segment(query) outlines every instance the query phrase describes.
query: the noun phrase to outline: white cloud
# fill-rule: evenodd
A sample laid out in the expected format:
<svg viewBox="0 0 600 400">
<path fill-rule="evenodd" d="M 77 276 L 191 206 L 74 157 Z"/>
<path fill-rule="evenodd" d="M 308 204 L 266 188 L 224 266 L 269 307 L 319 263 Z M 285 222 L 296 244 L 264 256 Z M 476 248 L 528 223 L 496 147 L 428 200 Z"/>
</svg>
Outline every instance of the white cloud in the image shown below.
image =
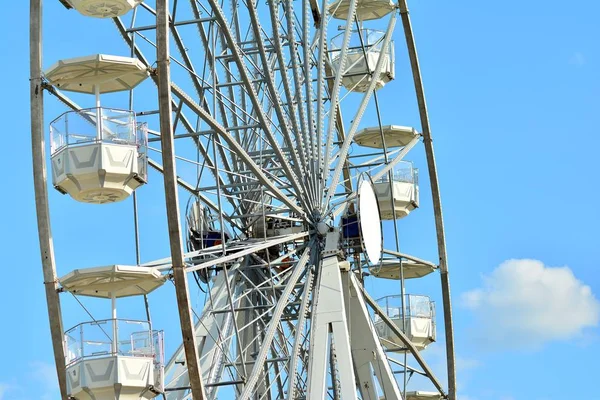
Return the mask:
<svg viewBox="0 0 600 400">
<path fill-rule="evenodd" d="M 548 267 L 538 260 L 521 259 L 505 261 L 489 275 L 483 278 L 483 287 L 462 294 L 462 304 L 475 313 L 477 326 L 474 332 L 491 345 L 503 345 L 514 348 L 527 347 L 539 347 L 548 341 L 573 339 L 580 336 L 585 328 L 597 326 L 600 320 L 600 304 L 593 294 L 590 287 L 579 281 L 569 267 Z"/>
</svg>

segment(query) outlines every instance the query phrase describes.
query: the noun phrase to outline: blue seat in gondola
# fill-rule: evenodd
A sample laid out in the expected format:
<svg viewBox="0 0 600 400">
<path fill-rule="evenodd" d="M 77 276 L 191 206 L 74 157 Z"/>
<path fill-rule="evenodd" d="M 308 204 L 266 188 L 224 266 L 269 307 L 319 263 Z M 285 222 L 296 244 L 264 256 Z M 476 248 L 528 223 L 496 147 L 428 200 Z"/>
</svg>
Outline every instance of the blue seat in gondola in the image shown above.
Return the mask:
<svg viewBox="0 0 600 400">
<path fill-rule="evenodd" d="M 205 231 L 201 233 L 194 230 L 190 230 L 189 238 L 191 242 L 192 246 L 191 250 L 195 251 L 216 246 L 221 245 L 222 243 L 222 236 L 220 231 Z M 230 239 L 229 235 L 226 232 L 224 236 L 226 242 Z"/>
<path fill-rule="evenodd" d="M 349 240 L 356 239 L 360 239 L 360 234 L 357 214 L 349 214 L 342 217 L 342 234 L 344 239 Z"/>
<path fill-rule="evenodd" d="M 202 241 L 203 243 L 203 248 L 207 248 L 219 245 L 223 244 L 222 243 L 222 235 L 220 231 L 208 231 L 203 233 Z M 225 243 L 229 239 L 227 233 L 225 233 Z"/>
</svg>

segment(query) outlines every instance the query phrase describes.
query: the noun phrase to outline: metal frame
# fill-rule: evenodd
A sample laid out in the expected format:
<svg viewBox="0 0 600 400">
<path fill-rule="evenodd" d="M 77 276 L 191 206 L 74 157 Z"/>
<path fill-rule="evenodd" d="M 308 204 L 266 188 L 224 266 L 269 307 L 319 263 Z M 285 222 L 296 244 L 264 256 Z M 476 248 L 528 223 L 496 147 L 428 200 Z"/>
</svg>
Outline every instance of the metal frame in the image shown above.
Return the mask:
<svg viewBox="0 0 600 400">
<path fill-rule="evenodd" d="M 367 305 L 380 313 L 364 289 L 360 254 L 350 264 L 356 272 L 349 272 L 343 251 L 338 245 L 335 222 L 346 205 L 355 199 L 353 188 L 360 173 L 369 172 L 375 180 L 389 173 L 420 140 L 420 135 L 401 150 L 389 151 L 383 135 L 375 78 L 361 98 L 348 130 L 341 115 L 349 95 L 342 92 L 341 83 L 353 24 L 360 25 L 354 14 L 359 1 L 351 0 L 338 69 L 333 68 L 326 45 L 332 17 L 322 13 L 328 1 L 304 0 L 300 8 L 291 1 L 261 3 L 254 0 L 231 0 L 224 3 L 175 0 L 156 0 L 156 10 L 144 2 L 133 12 L 130 24 L 123 17 L 112 20 L 134 56 L 146 64 L 158 89 L 160 110 L 139 111 L 137 115 L 160 123 L 160 129 L 150 131 L 161 144 L 162 165 L 151 158 L 148 164 L 164 176 L 171 258 L 151 262 L 174 277 L 184 344 L 166 367 L 176 375 L 166 386 L 166 399 L 213 399 L 224 389 L 243 399 L 293 396 L 306 393 L 312 398 L 357 398 L 356 379 L 360 382 L 361 397 L 376 396 L 376 386 L 384 389 L 386 398 L 400 398 L 406 389 L 408 371 L 415 371 L 404 358 L 404 388 L 396 379 L 374 330 Z M 81 109 L 65 95 L 43 81 L 41 70 L 41 27 L 40 0 L 32 0 L 32 128 L 37 212 L 43 261 L 50 320 L 61 391 L 65 400 L 61 315 L 49 224 L 43 148 L 42 89 L 46 89 L 71 109 Z M 449 283 L 439 187 L 421 76 L 405 0 L 398 1 L 416 89 L 434 203 L 445 320 L 449 389 L 447 394 L 420 355 L 397 326 L 391 327 L 405 343 L 411 354 L 444 397 L 455 400 L 455 370 Z M 226 243 L 222 232 L 220 245 L 184 254 L 178 202 L 179 189 L 183 189 L 211 210 L 222 229 L 230 228 L 235 239 Z M 381 130 L 383 150 L 363 157 L 358 165 L 350 155 L 353 138 L 366 112 L 375 112 Z M 252 227 L 258 218 L 282 218 L 301 222 L 304 232 L 278 237 L 264 237 Z M 208 302 L 199 316 L 189 303 L 187 273 L 217 274 L 216 281 L 205 282 Z M 188 162 L 197 168 L 197 176 L 178 177 L 175 162 Z M 397 18 L 394 12 L 388 18 L 382 48 L 389 47 Z M 398 224 L 393 220 L 397 250 L 384 252 L 399 258 L 416 259 L 399 251 Z M 172 67 L 190 79 L 187 85 L 176 84 L 169 75 Z M 179 149 L 194 149 L 196 161 L 175 152 L 175 138 Z M 381 55 L 371 75 L 379 76 L 385 60 Z M 169 54 L 170 37 L 180 54 Z M 367 372 L 369 364 L 378 372 L 376 379 Z M 185 352 L 186 366 L 177 364 Z M 404 280 L 401 273 L 400 290 L 404 294 Z M 157 64 L 149 55 L 157 51 Z M 134 203 L 134 216 L 137 228 L 137 209 Z M 353 334 L 367 330 L 371 335 Z"/>
<path fill-rule="evenodd" d="M 51 336 L 61 398 L 64 400 L 68 400 L 66 380 L 65 355 L 63 345 L 63 330 L 61 305 L 58 291 L 59 287 L 57 277 L 48 201 L 48 187 L 46 166 L 43 89 L 42 66 L 42 8 L 43 0 L 31 0 L 30 5 L 30 92 L 33 175 L 38 231 L 41 259 Z"/>
</svg>

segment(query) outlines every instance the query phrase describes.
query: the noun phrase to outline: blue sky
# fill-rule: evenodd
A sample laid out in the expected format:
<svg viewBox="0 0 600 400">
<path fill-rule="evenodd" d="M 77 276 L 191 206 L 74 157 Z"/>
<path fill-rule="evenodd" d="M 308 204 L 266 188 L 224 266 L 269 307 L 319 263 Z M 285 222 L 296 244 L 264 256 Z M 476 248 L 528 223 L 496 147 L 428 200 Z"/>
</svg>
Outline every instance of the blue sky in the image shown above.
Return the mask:
<svg viewBox="0 0 600 400">
<path fill-rule="evenodd" d="M 600 399 L 593 388 L 600 349 L 598 325 L 600 282 L 597 271 L 600 254 L 597 227 L 600 221 L 596 152 L 600 144 L 600 93 L 599 2 L 578 0 L 567 3 L 554 0 L 509 1 L 497 3 L 468 0 L 452 2 L 413 2 L 411 9 L 430 110 L 444 206 L 456 330 L 459 391 L 461 400 L 553 400 L 573 398 Z M 0 160 L 3 190 L 0 235 L 4 256 L 5 284 L 0 294 L 4 362 L 0 366 L 0 400 L 57 399 L 37 239 L 30 159 L 28 84 L 28 2 L 13 2 L 0 17 L 0 48 L 5 57 L 0 67 L 4 94 L 5 151 Z M 59 274 L 77 267 L 134 262 L 130 202 L 104 207 L 84 206 L 51 191 L 51 208 Z M 110 32 L 112 43 L 118 43 L 110 26 L 92 23 L 47 1 L 46 14 L 45 68 L 58 58 L 92 53 L 88 47 L 101 49 L 103 34 Z M 165 256 L 168 251 L 159 176 L 151 175 L 152 184 L 140 191 L 143 259 L 149 260 Z M 424 182 L 421 208 L 400 224 L 401 249 L 425 258 L 436 259 L 429 195 Z M 169 286 L 151 300 L 157 325 L 170 329 L 168 350 L 178 345 L 173 291 Z M 384 123 L 419 125 L 414 105 L 394 100 L 395 91 L 380 91 Z M 397 83 L 408 100 L 413 93 L 404 56 L 398 51 Z M 412 292 L 439 296 L 438 278 L 431 276 L 409 287 Z M 65 298 L 66 328 L 87 317 Z M 426 355 L 436 370 L 443 372 L 441 342 L 428 348 Z M 46 123 L 66 110 L 48 97 Z M 393 284 L 367 286 L 377 295 L 394 294 Z M 109 305 L 91 301 L 90 307 L 101 315 Z M 424 172 L 421 148 L 410 155 Z M 131 301 L 125 305 L 132 312 L 141 312 L 141 304 Z M 401 48 L 401 29 L 396 30 L 396 47 Z M 77 37 L 84 32 L 91 38 L 89 44 Z M 193 301 L 201 301 L 194 292 Z"/>
</svg>

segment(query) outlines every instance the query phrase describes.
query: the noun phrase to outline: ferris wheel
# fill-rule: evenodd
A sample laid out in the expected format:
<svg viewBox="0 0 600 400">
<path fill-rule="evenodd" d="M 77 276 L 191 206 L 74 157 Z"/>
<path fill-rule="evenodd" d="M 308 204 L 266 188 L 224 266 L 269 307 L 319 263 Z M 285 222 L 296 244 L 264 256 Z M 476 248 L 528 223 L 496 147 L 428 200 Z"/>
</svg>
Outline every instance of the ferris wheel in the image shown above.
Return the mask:
<svg viewBox="0 0 600 400">
<path fill-rule="evenodd" d="M 265 2 L 233 0 L 123 0 L 60 0 L 66 13 L 79 13 L 81 18 L 100 18 L 113 25 L 121 39 L 102 53 L 73 55 L 42 71 L 41 38 L 41 0 L 31 0 L 31 75 L 33 161 L 42 261 L 56 365 L 63 399 L 376 399 L 456 399 L 451 304 L 440 196 L 426 104 L 406 0 L 270 0 Z M 131 200 L 137 229 L 137 194 L 156 184 L 165 192 L 170 251 L 164 258 L 127 265 L 91 266 L 57 276 L 48 209 L 48 185 L 66 195 L 61 201 L 90 203 L 96 206 Z M 435 216 L 439 260 L 434 262 L 400 251 L 397 234 L 401 222 L 419 207 L 418 169 L 405 157 L 423 142 Z M 171 280 L 175 287 L 183 342 L 173 354 L 165 354 L 162 328 L 151 323 L 149 314 L 142 316 L 117 315 L 117 299 L 125 297 L 145 298 Z M 406 51 L 412 72 L 421 125 L 419 130 L 382 114 L 378 93 L 396 90 L 397 77 L 395 53 Z M 448 386 L 442 385 L 421 354 L 436 338 L 436 307 L 427 295 L 406 294 L 410 280 L 440 273 L 447 364 Z M 110 299 L 111 313 L 66 329 L 62 325 L 61 296 L 68 292 L 85 302 L 86 297 Z M 375 300 L 364 283 L 383 279 L 399 281 L 397 293 Z M 66 109 L 46 127 L 43 122 L 43 92 L 59 100 Z M 111 108 L 106 93 L 128 97 L 129 109 Z M 204 305 L 193 307 L 189 292 L 198 289 L 206 293 Z M 51 180 L 46 180 L 45 140 L 49 129 Z M 392 40 L 399 26 L 404 29 L 405 48 Z M 75 92 L 89 104 L 71 100 Z M 417 374 L 425 377 L 416 383 L 410 379 Z M 429 381 L 426 390 L 414 385 Z"/>
</svg>

